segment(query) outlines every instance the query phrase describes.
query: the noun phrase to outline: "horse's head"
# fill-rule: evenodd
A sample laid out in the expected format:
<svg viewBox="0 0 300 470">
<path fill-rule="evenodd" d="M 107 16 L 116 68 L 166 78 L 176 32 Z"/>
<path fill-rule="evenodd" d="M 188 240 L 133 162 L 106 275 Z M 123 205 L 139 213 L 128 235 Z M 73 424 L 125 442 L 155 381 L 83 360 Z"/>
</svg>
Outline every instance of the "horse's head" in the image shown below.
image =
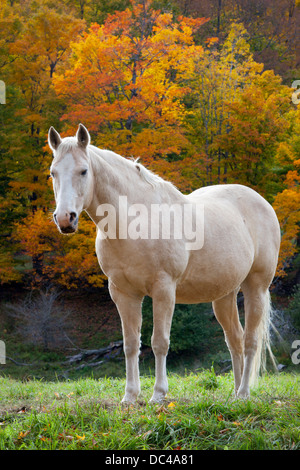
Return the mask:
<svg viewBox="0 0 300 470">
<path fill-rule="evenodd" d="M 60 231 L 65 234 L 73 233 L 77 230 L 79 216 L 82 210 L 89 206 L 92 188 L 92 181 L 90 161 L 87 149 L 90 142 L 90 137 L 86 128 L 81 123 L 75 137 L 69 137 L 62 139 L 57 131 L 51 126 L 48 136 L 48 142 L 54 156 L 50 171 L 53 181 L 53 186 L 56 203 L 56 209 L 54 213 L 54 219 Z"/>
</svg>

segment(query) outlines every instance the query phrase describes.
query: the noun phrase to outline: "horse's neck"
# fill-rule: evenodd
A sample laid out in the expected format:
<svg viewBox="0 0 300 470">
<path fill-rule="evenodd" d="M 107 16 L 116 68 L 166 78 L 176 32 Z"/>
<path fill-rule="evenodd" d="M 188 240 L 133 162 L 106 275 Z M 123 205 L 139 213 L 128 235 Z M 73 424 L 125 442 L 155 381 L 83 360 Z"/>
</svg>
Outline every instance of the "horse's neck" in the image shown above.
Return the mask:
<svg viewBox="0 0 300 470">
<path fill-rule="evenodd" d="M 120 196 L 126 196 L 128 204 L 133 204 L 138 202 L 142 202 L 145 196 L 145 184 L 142 184 L 138 171 L 132 162 L 109 151 L 102 151 L 94 147 L 90 147 L 90 157 L 94 175 L 93 193 L 91 199 L 91 203 L 87 211 L 96 224 L 98 222 L 97 209 L 101 204 L 108 204 L 114 207 L 117 214 L 119 209 Z M 146 186 L 146 191 L 151 189 L 150 184 L 148 189 Z"/>
<path fill-rule="evenodd" d="M 133 204 L 141 204 L 149 208 L 153 204 L 173 204 L 177 203 L 181 204 L 185 203 L 185 196 L 170 183 L 165 181 L 142 166 L 133 161 L 124 158 L 112 152 L 98 149 L 92 146 L 90 148 L 90 155 L 94 176 L 94 184 L 92 189 L 92 202 L 87 212 L 97 225 L 99 218 L 97 215 L 97 208 L 103 204 L 108 204 L 114 206 L 115 213 L 118 214 L 120 207 L 120 197 L 126 197 L 126 204 L 129 206 Z M 121 203 L 124 204 L 124 198 Z"/>
</svg>

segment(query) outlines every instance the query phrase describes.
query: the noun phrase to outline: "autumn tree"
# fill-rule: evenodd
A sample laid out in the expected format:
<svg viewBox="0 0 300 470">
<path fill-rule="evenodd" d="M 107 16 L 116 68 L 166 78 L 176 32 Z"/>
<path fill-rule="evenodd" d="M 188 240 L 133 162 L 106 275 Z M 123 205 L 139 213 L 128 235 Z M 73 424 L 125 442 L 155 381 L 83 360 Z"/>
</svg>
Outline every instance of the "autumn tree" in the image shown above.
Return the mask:
<svg viewBox="0 0 300 470">
<path fill-rule="evenodd" d="M 196 189 L 200 180 L 202 185 L 237 182 L 248 185 L 258 190 L 271 201 L 278 188 L 271 177 L 274 166 L 274 158 L 278 144 L 286 137 L 290 127 L 291 92 L 289 87 L 283 85 L 281 77 L 270 71 L 263 71 L 263 65 L 255 62 L 250 49 L 248 33 L 241 24 L 233 23 L 226 39 L 220 48 L 218 38 L 209 38 L 202 59 L 196 62 L 190 85 L 191 91 L 186 97 L 186 105 L 190 108 L 185 121 L 187 134 L 194 147 L 192 158 L 182 161 L 182 171 L 192 185 L 190 189 Z"/>
<path fill-rule="evenodd" d="M 282 228 L 282 238 L 278 269 L 278 274 L 284 276 L 286 272 L 285 269 L 290 266 L 293 259 L 299 250 L 300 240 L 300 147 L 300 109 L 291 112 L 291 117 L 293 124 L 291 127 L 290 137 L 286 140 L 281 142 L 277 149 L 276 156 L 277 165 L 281 168 L 285 175 L 283 190 L 278 192 L 274 201 L 273 206 L 276 212 Z"/>
<path fill-rule="evenodd" d="M 0 153 L 1 170 L 0 187 L 1 218 L 0 239 L 0 278 L 2 282 L 16 279 L 17 272 L 13 269 L 15 248 L 10 241 L 10 235 L 14 228 L 14 222 L 23 218 L 39 207 L 46 209 L 53 197 L 47 184 L 47 177 L 49 164 L 44 147 L 49 125 L 57 121 L 58 104 L 51 83 L 53 73 L 67 51 L 70 43 L 84 27 L 83 22 L 64 13 L 60 13 L 42 3 L 27 1 L 20 3 L 2 2 L 0 9 L 0 49 L 5 52 L 5 59 L 0 62 L 1 77 L 6 83 L 6 105 L 0 107 L 0 138 L 1 142 Z"/>
<path fill-rule="evenodd" d="M 246 87 L 252 83 L 255 76 L 261 73 L 263 66 L 256 63 L 253 59 L 248 42 L 248 35 L 243 25 L 233 23 L 228 36 L 221 47 L 218 47 L 218 38 L 209 38 L 203 57 L 195 60 L 194 68 L 189 83 L 191 92 L 186 96 L 186 104 L 189 109 L 185 123 L 189 141 L 194 145 L 192 161 L 183 170 L 192 184 L 192 189 L 196 188 L 200 180 L 202 185 L 224 182 L 223 176 L 226 171 L 221 162 L 222 152 L 217 143 L 217 137 L 226 133 L 228 126 L 229 109 L 225 109 L 225 102 L 235 102 Z"/>
<path fill-rule="evenodd" d="M 174 22 L 171 14 L 163 14 L 152 9 L 149 1 L 138 2 L 132 0 L 132 8 L 109 16 L 103 25 L 93 24 L 80 41 L 72 45 L 73 53 L 67 64 L 64 74 L 54 74 L 55 93 L 68 105 L 63 118 L 75 128 L 80 120 L 94 133 L 94 141 L 98 146 L 113 149 L 126 156 L 141 156 L 143 163 L 152 163 L 156 159 L 166 158 L 172 154 L 179 155 L 189 145 L 180 127 L 183 120 L 185 111 L 182 101 L 185 91 L 183 81 L 192 69 L 194 58 L 202 55 L 202 47 L 194 45 L 193 31 L 205 22 L 204 18 L 196 19 L 180 18 Z"/>
<path fill-rule="evenodd" d="M 298 115 L 290 101 L 289 77 L 296 76 L 299 0 L 225 0 L 170 0 L 111 0 L 104 2 L 93 0 L 66 0 L 56 3 L 51 0 L 2 0 L 0 7 L 0 79 L 6 83 L 6 105 L 0 105 L 0 219 L 0 282 L 27 280 L 34 283 L 53 282 L 69 287 L 102 285 L 103 280 L 94 255 L 94 227 L 84 216 L 77 237 L 63 237 L 52 222 L 53 194 L 47 175 L 52 157 L 46 144 L 48 128 L 52 124 L 65 135 L 73 134 L 80 120 L 90 129 L 94 145 L 111 149 L 128 157 L 140 157 L 142 162 L 187 192 L 207 184 L 238 182 L 253 186 L 273 203 L 282 226 L 283 240 L 280 264 L 284 270 L 295 256 L 299 242 L 299 170 Z"/>
<path fill-rule="evenodd" d="M 1 146 L 0 157 L 3 164 L 1 176 L 6 181 L 1 187 L 0 194 L 5 191 L 6 201 L 10 201 L 10 207 L 18 206 L 18 215 L 25 215 L 27 206 L 31 204 L 36 207 L 42 206 L 47 200 L 45 189 L 45 176 L 40 173 L 44 170 L 43 149 L 50 121 L 57 121 L 56 113 L 57 108 L 51 82 L 52 76 L 69 47 L 70 41 L 74 39 L 84 27 L 84 22 L 65 14 L 61 14 L 46 6 L 27 1 L 23 3 L 18 12 L 13 2 L 2 2 L 0 10 L 0 46 L 5 52 L 5 60 L 0 64 L 1 70 L 1 78 L 5 81 L 7 98 L 6 105 L 0 108 L 0 119 L 2 123 L 0 130 Z M 9 213 L 4 213 L 4 217 L 9 219 Z"/>
<path fill-rule="evenodd" d="M 24 142 L 26 147 L 21 150 L 22 157 L 18 160 L 23 167 L 18 178 L 16 174 L 12 184 L 15 192 L 27 192 L 29 198 L 34 206 L 38 207 L 43 204 L 45 181 L 45 177 L 40 175 L 42 151 L 47 133 L 47 130 L 55 112 L 51 109 L 55 100 L 53 94 L 51 81 L 53 74 L 69 47 L 70 42 L 82 31 L 84 24 L 79 20 L 65 14 L 61 14 L 50 8 L 41 6 L 25 24 L 21 35 L 9 48 L 15 59 L 9 74 L 9 81 L 21 91 L 24 106 L 17 110 L 17 116 L 23 123 Z"/>
<path fill-rule="evenodd" d="M 300 0 L 200 0 L 173 0 L 171 4 L 175 10 L 183 15 L 197 17 L 202 16 L 209 17 L 210 21 L 200 30 L 199 39 L 204 42 L 207 37 L 218 37 L 221 46 L 229 33 L 231 22 L 242 23 L 249 34 L 249 44 L 255 61 L 265 65 L 265 70 L 273 70 L 282 77 L 285 84 L 289 85 L 293 80 L 298 78 L 299 56 L 300 12 Z"/>
<path fill-rule="evenodd" d="M 276 151 L 278 146 L 287 136 L 291 126 L 289 111 L 291 107 L 290 88 L 282 85 L 282 80 L 271 71 L 265 71 L 260 75 L 254 76 L 251 84 L 243 90 L 239 97 L 233 101 L 224 103 L 224 108 L 228 116 L 225 130 L 215 141 L 220 153 L 220 164 L 225 182 L 238 182 L 252 187 L 271 200 L 274 194 L 274 182 L 276 190 L 276 173 L 274 173 Z"/>
<path fill-rule="evenodd" d="M 37 210 L 33 214 L 28 216 L 22 221 L 16 224 L 15 230 L 12 236 L 12 240 L 27 259 L 25 259 L 27 265 L 22 269 L 25 283 L 29 286 L 45 286 L 52 284 L 69 289 L 96 287 L 101 287 L 106 277 L 101 273 L 95 253 L 95 227 L 93 223 L 86 215 L 82 214 L 78 233 L 74 236 L 64 236 L 59 234 L 51 213 L 45 213 L 41 210 Z"/>
</svg>

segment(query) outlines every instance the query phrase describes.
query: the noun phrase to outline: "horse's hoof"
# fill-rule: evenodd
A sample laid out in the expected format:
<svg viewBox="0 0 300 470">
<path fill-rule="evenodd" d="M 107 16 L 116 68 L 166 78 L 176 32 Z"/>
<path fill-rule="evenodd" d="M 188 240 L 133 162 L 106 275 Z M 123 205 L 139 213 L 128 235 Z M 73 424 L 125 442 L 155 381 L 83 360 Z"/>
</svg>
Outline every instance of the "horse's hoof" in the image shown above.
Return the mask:
<svg viewBox="0 0 300 470">
<path fill-rule="evenodd" d="M 122 400 L 121 403 L 121 405 L 125 407 L 127 406 L 134 405 L 136 403 L 137 397 L 125 395 Z"/>
<path fill-rule="evenodd" d="M 161 404 L 163 403 L 165 399 L 165 395 L 161 394 L 157 394 L 157 395 L 154 394 L 150 400 L 149 403 L 152 404 Z"/>
<path fill-rule="evenodd" d="M 239 389 L 236 395 L 237 398 L 240 399 L 248 399 L 250 398 L 250 394 L 249 390 Z"/>
</svg>

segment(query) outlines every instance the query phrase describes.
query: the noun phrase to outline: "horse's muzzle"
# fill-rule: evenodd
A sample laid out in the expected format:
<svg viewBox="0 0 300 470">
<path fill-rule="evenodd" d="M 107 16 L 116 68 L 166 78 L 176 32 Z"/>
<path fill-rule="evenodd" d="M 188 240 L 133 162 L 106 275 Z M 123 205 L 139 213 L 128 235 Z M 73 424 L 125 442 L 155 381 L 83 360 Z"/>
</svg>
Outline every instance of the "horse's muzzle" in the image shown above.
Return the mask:
<svg viewBox="0 0 300 470">
<path fill-rule="evenodd" d="M 73 233 L 77 230 L 78 226 L 78 217 L 76 213 L 74 212 L 69 212 L 71 213 L 67 213 L 62 217 L 58 217 L 56 213 L 54 213 L 54 220 L 57 226 L 61 233 L 65 234 L 69 234 Z"/>
<path fill-rule="evenodd" d="M 70 225 L 66 227 L 59 227 L 59 229 L 61 232 L 61 233 L 65 234 L 69 234 L 74 233 L 77 229 L 77 224 L 76 226 L 72 225 Z"/>
</svg>

